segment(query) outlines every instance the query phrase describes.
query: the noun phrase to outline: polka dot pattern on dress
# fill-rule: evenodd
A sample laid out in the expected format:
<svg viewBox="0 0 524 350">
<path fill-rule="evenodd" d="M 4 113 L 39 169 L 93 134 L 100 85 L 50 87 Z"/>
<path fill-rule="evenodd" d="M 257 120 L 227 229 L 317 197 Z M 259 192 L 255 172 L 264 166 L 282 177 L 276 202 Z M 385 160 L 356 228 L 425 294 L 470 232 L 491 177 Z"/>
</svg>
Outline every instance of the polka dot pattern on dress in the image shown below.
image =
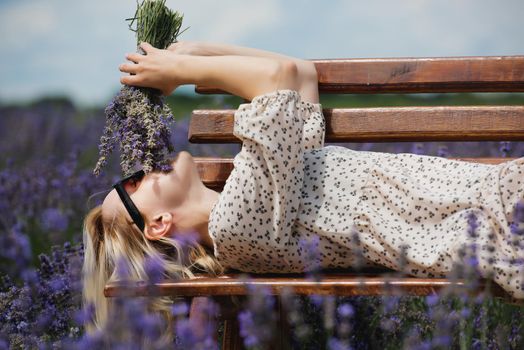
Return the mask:
<svg viewBox="0 0 524 350">
<path fill-rule="evenodd" d="M 276 90 L 256 97 L 249 103 L 241 104 L 235 113 L 234 134 L 243 141 L 242 150 L 234 157 L 234 167 L 210 215 L 209 232 L 214 244 L 214 254 L 221 263 L 232 269 L 254 273 L 279 272 L 301 272 L 312 266 L 300 241 L 317 237 L 321 267 L 326 268 L 347 268 L 355 265 L 353 238 L 357 234 L 366 265 L 399 269 L 399 259 L 403 245 L 407 247 L 405 271 L 417 277 L 446 277 L 455 262 L 461 260 L 460 249 L 468 241 L 468 216 L 471 212 L 478 218 L 477 237 L 479 268 L 483 275 L 494 273 L 494 281 L 516 298 L 523 298 L 524 268 L 515 259 L 524 257 L 522 238 L 520 248 L 516 247 L 510 229 L 512 211 L 515 204 L 524 198 L 524 157 L 498 165 L 478 164 L 430 156 L 405 153 L 396 154 L 366 151 L 355 151 L 341 146 L 324 146 L 325 123 L 321 105 L 303 101 L 296 90 Z"/>
</svg>

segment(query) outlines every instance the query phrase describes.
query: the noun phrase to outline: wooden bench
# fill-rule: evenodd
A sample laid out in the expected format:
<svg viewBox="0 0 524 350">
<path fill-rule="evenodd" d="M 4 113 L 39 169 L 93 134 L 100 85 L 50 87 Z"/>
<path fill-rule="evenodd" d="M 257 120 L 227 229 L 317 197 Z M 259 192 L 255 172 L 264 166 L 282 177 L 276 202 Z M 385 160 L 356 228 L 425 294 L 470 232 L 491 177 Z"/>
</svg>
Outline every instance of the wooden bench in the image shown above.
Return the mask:
<svg viewBox="0 0 524 350">
<path fill-rule="evenodd" d="M 324 94 L 332 93 L 341 94 L 485 92 L 524 92 L 524 56 L 487 56 L 481 57 L 398 58 L 364 59 L 331 59 L 311 60 L 316 64 L 319 80 L 319 93 Z M 467 141 L 524 141 L 524 106 L 427 106 L 423 107 L 333 108 L 323 108 L 326 123 L 325 142 Z M 438 278 L 418 278 L 393 274 L 389 269 L 369 269 L 362 271 L 338 271 L 325 274 L 321 283 L 309 281 L 301 274 L 275 275 L 251 275 L 251 284 L 269 287 L 273 294 L 279 295 L 285 287 L 292 287 L 296 294 L 305 295 L 315 294 L 344 296 L 385 294 L 393 287 L 408 295 L 429 295 L 451 285 L 461 285 L 462 282 Z M 246 283 L 240 279 L 238 274 L 228 274 L 219 278 L 200 277 L 196 280 L 182 281 L 167 281 L 156 285 L 155 294 L 188 297 L 210 296 L 220 303 L 224 321 L 223 349 L 241 349 L 242 345 L 236 316 L 238 311 L 231 302 L 230 296 L 247 296 Z M 191 119 L 188 139 L 194 143 L 236 143 L 241 142 L 233 135 L 234 109 L 221 110 L 194 110 Z M 210 188 L 221 191 L 233 167 L 232 158 L 196 158 L 202 181 Z M 128 287 L 124 290 L 118 285 L 107 285 L 105 292 L 107 297 L 122 295 L 151 295 L 151 289 L 138 282 L 134 287 Z M 498 285 L 482 280 L 478 292 L 489 283 L 493 295 L 514 302 Z M 512 158 L 453 158 L 467 161 L 495 164 L 510 160 Z M 205 94 L 226 93 L 208 87 L 196 86 L 196 92 Z M 276 341 L 275 348 L 285 347 L 282 330 Z M 285 317 L 280 313 L 281 326 L 286 327 Z M 280 298 L 276 308 L 281 309 Z"/>
</svg>

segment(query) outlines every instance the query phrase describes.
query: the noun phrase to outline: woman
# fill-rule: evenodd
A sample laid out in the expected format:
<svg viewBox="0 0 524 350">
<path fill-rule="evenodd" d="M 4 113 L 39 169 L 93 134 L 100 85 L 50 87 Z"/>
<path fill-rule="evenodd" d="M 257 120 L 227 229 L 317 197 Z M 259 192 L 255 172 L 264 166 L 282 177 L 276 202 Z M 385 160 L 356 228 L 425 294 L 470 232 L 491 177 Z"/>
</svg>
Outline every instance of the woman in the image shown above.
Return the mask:
<svg viewBox="0 0 524 350">
<path fill-rule="evenodd" d="M 524 197 L 524 158 L 498 165 L 476 164 L 428 156 L 359 151 L 337 146 L 324 146 L 325 123 L 318 97 L 317 71 L 311 62 L 256 49 L 200 42 L 178 42 L 166 50 L 155 49 L 146 43 L 140 45 L 148 55 L 130 54 L 126 58 L 133 63 L 121 64 L 120 71 L 131 74 L 121 77 L 122 84 L 157 88 L 167 95 L 182 84 L 193 84 L 216 87 L 251 101 L 240 105 L 235 114 L 234 134 L 243 141 L 242 149 L 234 159 L 234 168 L 221 194 L 203 185 L 192 157 L 188 152 L 179 152 L 170 173 L 139 174 L 108 194 L 102 205 L 92 210 L 85 219 L 85 300 L 96 305 L 96 326 L 103 326 L 108 306 L 102 292 L 105 283 L 115 278 L 114 270 L 119 257 L 125 257 L 131 265 L 131 278 L 145 279 L 144 262 L 149 257 L 159 257 L 164 261 L 167 276 L 189 278 L 198 270 L 219 276 L 227 268 L 251 272 L 300 272 L 314 267 L 315 262 L 308 259 L 301 241 L 317 237 L 322 268 L 350 267 L 357 263 L 353 251 L 356 235 L 367 264 L 405 270 L 415 276 L 444 277 L 461 257 L 463 243 L 473 240 L 477 243 L 479 269 L 485 277 L 493 271 L 493 279 L 515 297 L 522 298 L 522 266 L 509 259 L 523 256 L 522 238 L 517 246 L 511 238 L 510 225 L 515 204 Z M 180 243 L 189 232 L 197 232 L 196 241 L 186 253 Z M 475 234 L 467 235 L 472 223 L 470 213 L 477 217 Z M 167 301 L 160 301 L 157 308 L 166 310 Z M 404 250 L 406 254 L 402 267 L 399 257 Z"/>
</svg>

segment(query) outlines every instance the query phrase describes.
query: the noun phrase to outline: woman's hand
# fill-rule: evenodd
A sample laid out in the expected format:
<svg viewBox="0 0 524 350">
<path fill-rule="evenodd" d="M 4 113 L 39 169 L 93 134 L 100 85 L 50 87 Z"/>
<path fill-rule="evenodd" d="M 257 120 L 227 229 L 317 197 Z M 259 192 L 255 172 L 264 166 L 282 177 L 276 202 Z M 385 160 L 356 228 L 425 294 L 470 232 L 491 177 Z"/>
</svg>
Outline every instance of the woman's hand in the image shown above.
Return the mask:
<svg viewBox="0 0 524 350">
<path fill-rule="evenodd" d="M 148 43 L 143 43 L 139 44 L 146 54 L 146 56 L 138 53 L 127 54 L 125 58 L 134 63 L 125 63 L 120 65 L 120 71 L 132 74 L 127 76 L 123 76 L 120 80 L 122 84 L 144 87 L 155 88 L 159 90 L 166 96 L 172 93 L 178 86 L 183 84 L 178 78 L 177 73 L 179 69 L 177 54 L 169 50 L 156 49 Z"/>
<path fill-rule="evenodd" d="M 200 55 L 204 56 L 209 54 L 204 50 L 204 46 L 200 42 L 194 41 L 177 41 L 169 46 L 167 49 L 168 50 L 176 54 L 193 55 Z"/>
</svg>

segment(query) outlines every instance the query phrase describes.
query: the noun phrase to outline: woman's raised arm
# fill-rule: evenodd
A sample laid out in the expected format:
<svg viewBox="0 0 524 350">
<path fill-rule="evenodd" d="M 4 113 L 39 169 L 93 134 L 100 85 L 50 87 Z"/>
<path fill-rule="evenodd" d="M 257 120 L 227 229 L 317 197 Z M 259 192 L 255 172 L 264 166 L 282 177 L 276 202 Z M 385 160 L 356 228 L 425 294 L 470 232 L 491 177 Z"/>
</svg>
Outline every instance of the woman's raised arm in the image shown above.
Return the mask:
<svg viewBox="0 0 524 350">
<path fill-rule="evenodd" d="M 279 60 L 263 57 L 235 56 L 196 56 L 176 54 L 168 50 L 157 49 L 146 43 L 140 44 L 147 55 L 135 54 L 127 54 L 127 59 L 135 63 L 125 63 L 120 66 L 120 71 L 133 74 L 120 78 L 123 84 L 155 88 L 161 90 L 164 95 L 168 95 L 180 85 L 193 84 L 214 87 L 249 100 L 259 95 L 279 89 L 287 89 L 298 90 L 300 86 L 297 66 L 291 61 L 284 62 Z"/>
<path fill-rule="evenodd" d="M 283 62 L 290 61 L 294 62 L 297 66 L 299 82 L 301 87 L 299 91 L 305 101 L 316 103 L 319 101 L 318 90 L 318 74 L 314 63 L 311 61 L 293 57 L 269 51 L 253 48 L 224 43 L 200 41 L 179 41 L 170 45 L 168 50 L 180 54 L 207 56 L 216 56 L 231 55 L 269 58 L 279 60 Z"/>
</svg>

